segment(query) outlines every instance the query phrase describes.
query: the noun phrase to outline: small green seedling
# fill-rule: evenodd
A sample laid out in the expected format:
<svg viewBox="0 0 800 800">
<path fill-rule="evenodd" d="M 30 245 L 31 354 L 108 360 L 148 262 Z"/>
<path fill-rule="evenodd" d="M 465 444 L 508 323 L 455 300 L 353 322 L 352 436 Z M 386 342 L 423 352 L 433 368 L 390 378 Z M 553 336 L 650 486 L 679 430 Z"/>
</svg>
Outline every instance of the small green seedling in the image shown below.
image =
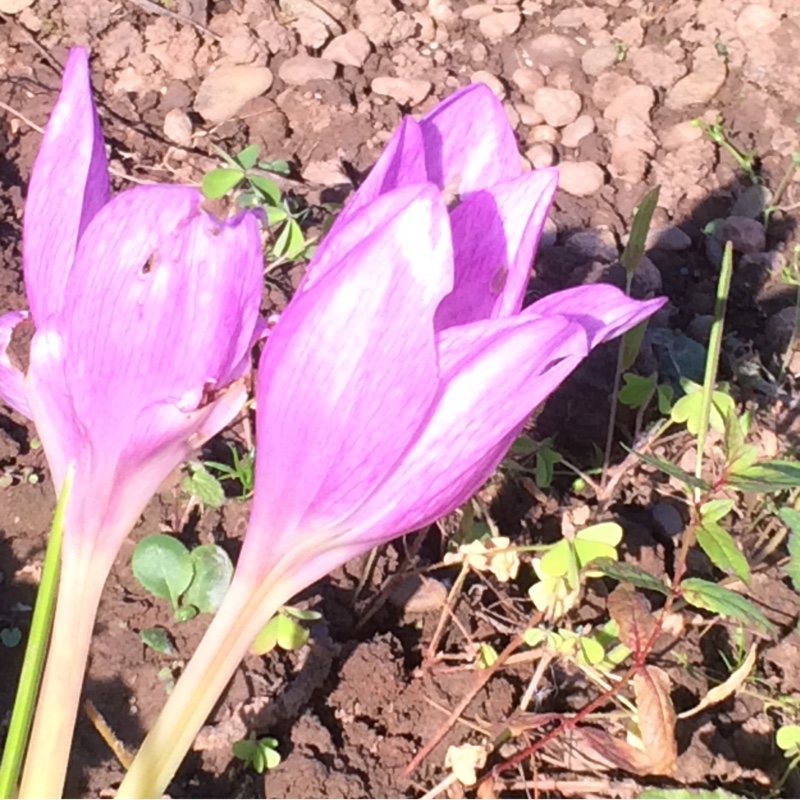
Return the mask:
<svg viewBox="0 0 800 800">
<path fill-rule="evenodd" d="M 543 612 L 548 620 L 552 621 L 560 618 L 576 605 L 581 595 L 582 576 L 593 577 L 599 573 L 590 570 L 583 572 L 584 568 L 593 560 L 601 558 L 617 560 L 617 547 L 622 539 L 623 529 L 615 522 L 605 522 L 581 530 L 572 538 L 565 538 L 551 546 L 540 558 L 533 559 L 533 569 L 539 579 L 529 590 L 530 597 L 537 609 Z"/>
<path fill-rule="evenodd" d="M 291 198 L 283 196 L 279 188 L 269 175 L 287 176 L 290 172 L 290 165 L 284 160 L 267 161 L 259 159 L 259 147 L 251 144 L 232 157 L 217 148 L 217 152 L 227 166 L 210 170 L 204 177 L 202 183 L 203 194 L 210 200 L 219 200 L 240 188 L 236 196 L 236 204 L 242 208 L 260 208 L 264 212 L 268 226 L 276 232 L 271 249 L 271 255 L 280 262 L 293 261 L 305 255 L 309 245 L 304 236 L 300 224 L 308 213 L 308 209 L 300 208 Z"/>
<path fill-rule="evenodd" d="M 272 770 L 281 763 L 281 756 L 277 749 L 279 745 L 278 740 L 272 737 L 256 738 L 255 732 L 251 732 L 249 738 L 232 744 L 232 751 L 234 756 L 261 775 L 266 770 Z"/>
<path fill-rule="evenodd" d="M 562 456 L 552 447 L 553 439 L 549 438 L 537 442 L 525 435 L 521 435 L 515 440 L 510 450 L 510 457 L 504 460 L 504 466 L 508 469 L 518 472 L 531 472 L 520 462 L 533 454 L 535 458 L 533 474 L 535 482 L 540 489 L 545 489 L 551 486 L 554 475 L 554 467 L 562 461 Z"/>
<path fill-rule="evenodd" d="M 187 466 L 190 474 L 182 480 L 181 487 L 190 497 L 211 508 L 219 508 L 224 504 L 225 498 L 224 490 L 219 480 L 209 472 L 206 465 L 200 462 L 189 462 Z"/>
<path fill-rule="evenodd" d="M 700 128 L 712 142 L 725 149 L 753 184 L 759 184 L 760 180 L 757 171 L 758 159 L 756 151 L 741 151 L 731 143 L 725 130 L 723 118 L 719 116 L 714 123 L 707 123 L 699 117 L 691 121 L 693 125 Z"/>
<path fill-rule="evenodd" d="M 232 465 L 211 461 L 204 462 L 206 469 L 215 471 L 221 480 L 229 480 L 237 482 L 241 488 L 240 499 L 245 500 L 252 496 L 254 484 L 255 449 L 251 448 L 241 456 L 235 447 L 229 445 L 231 455 Z"/>
<path fill-rule="evenodd" d="M 214 544 L 202 545 L 190 551 L 175 537 L 162 534 L 156 534 L 143 538 L 134 549 L 131 563 L 133 575 L 145 589 L 155 596 L 170 602 L 177 621 L 185 621 L 201 613 L 216 613 L 229 586 L 233 572 L 233 566 L 225 550 Z"/>
<path fill-rule="evenodd" d="M 257 636 L 251 647 L 251 652 L 257 655 L 263 655 L 277 647 L 287 651 L 291 651 L 299 649 L 305 645 L 309 638 L 309 631 L 301 624 L 321 619 L 321 615 L 317 612 L 304 610 L 289 606 L 284 606 L 279 611 L 262 629 Z"/>
<path fill-rule="evenodd" d="M 659 412 L 665 416 L 669 415 L 672 408 L 672 401 L 674 393 L 672 387 L 666 384 L 658 384 L 658 374 L 654 373 L 646 377 L 627 372 L 622 375 L 624 384 L 619 393 L 619 400 L 621 404 L 634 409 L 646 409 L 655 394 Z"/>
</svg>

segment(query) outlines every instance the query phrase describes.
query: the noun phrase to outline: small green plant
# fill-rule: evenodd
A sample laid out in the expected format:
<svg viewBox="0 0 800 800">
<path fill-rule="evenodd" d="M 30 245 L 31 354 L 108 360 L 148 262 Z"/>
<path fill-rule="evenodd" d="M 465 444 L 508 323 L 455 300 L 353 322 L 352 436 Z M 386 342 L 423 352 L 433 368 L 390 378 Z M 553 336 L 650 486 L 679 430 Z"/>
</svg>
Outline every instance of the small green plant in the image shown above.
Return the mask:
<svg viewBox="0 0 800 800">
<path fill-rule="evenodd" d="M 310 245 L 302 232 L 301 225 L 309 210 L 300 206 L 293 198 L 283 195 L 271 175 L 287 176 L 290 172 L 290 165 L 284 160 L 259 161 L 259 147 L 251 144 L 232 157 L 217 147 L 217 153 L 227 166 L 212 169 L 204 177 L 202 183 L 203 194 L 210 200 L 219 200 L 234 192 L 237 206 L 244 208 L 259 208 L 263 210 L 269 230 L 273 232 L 269 255 L 278 263 L 294 261 L 306 255 Z"/>
<path fill-rule="evenodd" d="M 277 749 L 279 745 L 278 740 L 271 737 L 257 738 L 255 732 L 251 732 L 249 738 L 237 742 L 232 745 L 232 752 L 235 757 L 244 762 L 245 766 L 250 767 L 259 774 L 263 774 L 267 770 L 273 769 L 281 763 L 281 756 Z"/>
<path fill-rule="evenodd" d="M 319 620 L 322 616 L 317 612 L 304 610 L 289 606 L 283 606 L 279 611 L 261 630 L 252 645 L 251 650 L 254 654 L 263 655 L 277 647 L 287 651 L 291 651 L 299 649 L 307 643 L 310 634 L 307 628 L 302 624 Z"/>
<path fill-rule="evenodd" d="M 754 185 L 761 182 L 758 173 L 758 157 L 756 151 L 743 151 L 732 144 L 725 129 L 723 118 L 719 115 L 714 122 L 709 123 L 698 117 L 691 122 L 695 126 L 701 128 L 708 138 L 714 143 L 726 150 L 743 172 Z"/>
<path fill-rule="evenodd" d="M 213 470 L 221 480 L 229 480 L 238 483 L 241 488 L 240 498 L 244 500 L 252 497 L 254 482 L 255 448 L 251 448 L 241 455 L 233 445 L 228 445 L 231 453 L 231 465 L 219 462 L 210 461 L 204 462 L 207 470 Z"/>
<path fill-rule="evenodd" d="M 190 551 L 175 537 L 162 534 L 153 534 L 142 539 L 134 549 L 131 562 L 133 575 L 144 588 L 156 597 L 169 601 L 177 622 L 185 621 L 201 613 L 216 613 L 231 581 L 233 566 L 226 552 L 219 545 L 211 544 L 201 545 Z M 154 633 L 154 629 L 146 629 L 142 636 L 143 641 L 161 652 L 168 652 L 168 646 L 161 634 Z"/>
</svg>

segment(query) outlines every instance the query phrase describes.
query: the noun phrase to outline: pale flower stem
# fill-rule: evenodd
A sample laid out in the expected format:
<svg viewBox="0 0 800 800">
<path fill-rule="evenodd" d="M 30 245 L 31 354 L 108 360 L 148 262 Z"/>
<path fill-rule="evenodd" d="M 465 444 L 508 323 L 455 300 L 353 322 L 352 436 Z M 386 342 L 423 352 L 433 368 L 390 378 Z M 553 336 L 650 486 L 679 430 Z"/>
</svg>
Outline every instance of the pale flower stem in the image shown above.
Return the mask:
<svg viewBox="0 0 800 800">
<path fill-rule="evenodd" d="M 290 599 L 293 592 L 279 583 L 273 584 L 270 591 L 256 589 L 248 582 L 234 580 L 220 609 L 212 621 L 196 651 L 143 743 L 116 794 L 116 798 L 150 798 L 162 795 L 259 631 L 280 607 Z"/>
<path fill-rule="evenodd" d="M 49 650 L 20 786 L 19 798 L 40 797 L 60 798 L 62 794 L 97 608 L 107 572 L 83 553 L 70 555 L 65 542 L 59 589 Z"/>
</svg>

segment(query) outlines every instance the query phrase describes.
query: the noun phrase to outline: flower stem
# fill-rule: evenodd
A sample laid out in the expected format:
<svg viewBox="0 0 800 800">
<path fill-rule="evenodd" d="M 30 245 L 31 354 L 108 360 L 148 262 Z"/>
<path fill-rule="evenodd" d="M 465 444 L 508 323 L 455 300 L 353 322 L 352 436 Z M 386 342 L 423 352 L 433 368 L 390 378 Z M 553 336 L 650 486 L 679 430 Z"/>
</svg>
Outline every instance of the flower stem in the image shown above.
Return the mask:
<svg viewBox="0 0 800 800">
<path fill-rule="evenodd" d="M 62 554 L 60 583 L 50 644 L 18 797 L 62 797 L 65 778 L 97 608 L 108 571 L 89 550 L 70 542 L 66 542 Z"/>
<path fill-rule="evenodd" d="M 0 798 L 11 798 L 16 796 L 17 783 L 25 752 L 52 624 L 56 598 L 63 529 L 64 513 L 71 487 L 74 469 L 69 465 L 59 495 L 50 531 L 27 644 L 0 768 Z"/>
<path fill-rule="evenodd" d="M 116 794 L 116 798 L 148 798 L 162 795 L 235 671 L 261 628 L 295 592 L 283 584 L 264 581 L 261 586 L 271 585 L 268 591 L 265 587 L 260 591 L 249 582 L 235 580 L 192 658 L 143 743 Z"/>
</svg>

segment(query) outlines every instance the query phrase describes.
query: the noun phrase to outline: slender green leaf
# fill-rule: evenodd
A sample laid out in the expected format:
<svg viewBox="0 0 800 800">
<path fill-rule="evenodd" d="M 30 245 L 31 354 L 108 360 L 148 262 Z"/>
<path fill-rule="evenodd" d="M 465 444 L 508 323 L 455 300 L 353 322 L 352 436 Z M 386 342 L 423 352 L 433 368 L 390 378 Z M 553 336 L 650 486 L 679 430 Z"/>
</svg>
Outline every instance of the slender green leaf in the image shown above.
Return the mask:
<svg viewBox="0 0 800 800">
<path fill-rule="evenodd" d="M 744 469 L 739 469 L 728 474 L 728 482 L 732 487 L 742 491 L 757 492 L 776 492 L 800 486 L 800 462 L 776 459 L 767 461 L 760 461 Z"/>
<path fill-rule="evenodd" d="M 678 466 L 669 461 L 653 455 L 637 452 L 642 461 L 681 481 L 686 486 L 706 491 L 711 488 L 710 484 L 706 481 L 691 475 L 683 470 Z"/>
<path fill-rule="evenodd" d="M 202 193 L 209 199 L 214 200 L 222 198 L 237 186 L 244 176 L 243 172 L 239 169 L 221 168 L 216 168 L 205 174 L 202 181 Z"/>
<path fill-rule="evenodd" d="M 703 504 L 700 509 L 700 516 L 703 521 L 717 522 L 728 514 L 734 508 L 734 500 L 727 498 L 720 498 L 711 500 Z"/>
<path fill-rule="evenodd" d="M 800 592 L 800 512 L 794 509 L 788 508 L 783 508 L 778 513 L 779 517 L 789 528 L 788 546 L 789 558 L 789 562 L 786 566 L 785 569 L 791 580 L 796 591 Z"/>
<path fill-rule="evenodd" d="M 639 353 L 642 341 L 650 319 L 645 319 L 625 333 L 622 340 L 622 353 L 620 366 L 621 370 L 627 370 L 632 367 Z"/>
<path fill-rule="evenodd" d="M 657 205 L 660 187 L 655 187 L 644 196 L 635 213 L 632 223 L 630 235 L 620 260 L 629 275 L 638 267 L 645 250 L 647 236 L 654 211 Z"/>
<path fill-rule="evenodd" d="M 684 598 L 689 604 L 716 614 L 727 616 L 754 627 L 764 632 L 775 633 L 775 628 L 757 607 L 751 602 L 740 595 L 715 583 L 697 578 L 685 579 L 681 584 L 681 590 Z"/>
<path fill-rule="evenodd" d="M 728 573 L 733 572 L 745 583 L 750 583 L 750 572 L 748 563 L 743 554 L 739 550 L 730 534 L 715 521 L 707 519 L 696 530 L 697 542 L 715 566 L 724 572 Z"/>
<path fill-rule="evenodd" d="M 587 569 L 600 572 L 609 577 L 622 582 L 629 583 L 639 588 L 655 591 L 665 595 L 669 595 L 669 587 L 656 577 L 633 565 L 608 558 L 599 558 L 593 560 L 587 565 Z"/>
</svg>

